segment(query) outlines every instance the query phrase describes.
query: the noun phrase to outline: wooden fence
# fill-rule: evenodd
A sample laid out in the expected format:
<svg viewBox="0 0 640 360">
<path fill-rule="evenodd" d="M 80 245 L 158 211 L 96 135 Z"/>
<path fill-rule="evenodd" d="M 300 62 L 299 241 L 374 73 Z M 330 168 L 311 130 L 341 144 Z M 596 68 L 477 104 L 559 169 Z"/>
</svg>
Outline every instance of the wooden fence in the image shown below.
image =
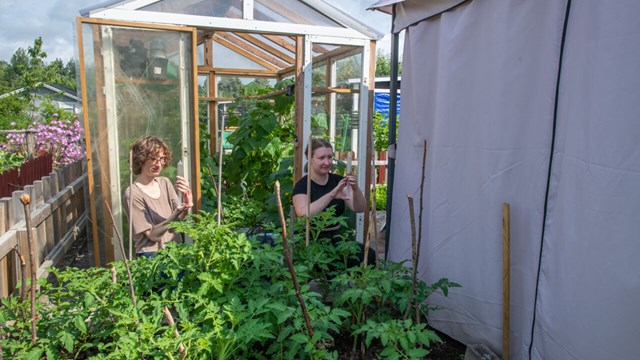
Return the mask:
<svg viewBox="0 0 640 360">
<path fill-rule="evenodd" d="M 47 153 L 43 153 L 42 155 L 25 162 L 21 166 L 6 171 L 0 174 L 0 198 L 6 197 L 10 197 L 14 191 L 21 190 L 24 186 L 31 185 L 37 180 L 51 173 L 53 160 L 52 156 Z"/>
<path fill-rule="evenodd" d="M 65 253 L 85 227 L 88 219 L 85 200 L 87 196 L 87 181 L 86 164 L 84 160 L 79 160 L 36 181 L 31 185 L 25 186 L 23 191 L 15 191 L 12 196 L 0 199 L 0 297 L 5 297 L 14 292 L 22 277 L 18 253 L 22 255 L 27 263 L 25 277 L 30 278 L 30 264 L 27 238 L 27 231 L 31 231 L 35 246 L 35 251 L 38 263 L 38 277 L 48 277 L 48 268 L 59 263 Z M 24 208 L 18 197 L 24 192 L 31 194 L 31 229 L 26 228 Z"/>
</svg>

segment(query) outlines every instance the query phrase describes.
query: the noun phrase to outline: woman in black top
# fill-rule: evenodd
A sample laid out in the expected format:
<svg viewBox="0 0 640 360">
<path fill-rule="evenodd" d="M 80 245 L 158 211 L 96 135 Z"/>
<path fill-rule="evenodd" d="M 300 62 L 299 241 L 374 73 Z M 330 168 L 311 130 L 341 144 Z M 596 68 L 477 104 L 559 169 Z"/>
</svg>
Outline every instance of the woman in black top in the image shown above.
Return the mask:
<svg viewBox="0 0 640 360">
<path fill-rule="evenodd" d="M 364 194 L 359 188 L 354 175 L 349 174 L 345 177 L 330 172 L 333 165 L 333 149 L 331 143 L 323 139 L 313 139 L 310 144 L 311 150 L 311 157 L 308 164 L 309 174 L 303 177 L 295 184 L 293 192 L 293 205 L 297 216 L 312 216 L 319 213 L 332 206 L 335 206 L 335 215 L 340 216 L 345 212 L 345 205 L 357 213 L 364 212 L 366 205 Z M 340 224 L 336 223 L 322 229 L 321 237 L 330 239 L 334 242 L 338 240 L 340 229 Z M 307 184 L 307 176 L 311 176 L 310 196 L 312 201 L 308 207 Z M 372 264 L 375 260 L 375 251 L 369 249 L 369 258 Z"/>
</svg>

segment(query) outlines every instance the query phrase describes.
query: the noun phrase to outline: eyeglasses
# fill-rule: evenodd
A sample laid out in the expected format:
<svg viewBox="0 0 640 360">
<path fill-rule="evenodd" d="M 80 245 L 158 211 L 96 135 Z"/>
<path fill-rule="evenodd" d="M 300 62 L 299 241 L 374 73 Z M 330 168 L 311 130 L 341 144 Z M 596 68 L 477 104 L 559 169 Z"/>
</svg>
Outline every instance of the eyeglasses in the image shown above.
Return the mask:
<svg viewBox="0 0 640 360">
<path fill-rule="evenodd" d="M 165 156 L 161 156 L 163 157 L 153 157 L 149 159 L 149 160 L 153 162 L 157 162 L 161 164 L 166 164 L 167 162 L 167 157 Z"/>
</svg>

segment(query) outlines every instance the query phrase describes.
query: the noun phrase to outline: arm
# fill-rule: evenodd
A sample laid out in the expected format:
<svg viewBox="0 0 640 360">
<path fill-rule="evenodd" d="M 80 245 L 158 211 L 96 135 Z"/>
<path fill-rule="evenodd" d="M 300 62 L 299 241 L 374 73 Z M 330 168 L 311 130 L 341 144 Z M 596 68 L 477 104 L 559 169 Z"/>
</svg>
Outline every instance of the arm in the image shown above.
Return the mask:
<svg viewBox="0 0 640 360">
<path fill-rule="evenodd" d="M 343 178 L 331 191 L 311 203 L 309 207 L 309 215 L 307 212 L 308 197 L 306 193 L 294 195 L 292 199 L 294 208 L 297 216 L 312 216 L 321 212 L 327 208 L 327 207 L 333 199 L 341 199 L 349 202 L 350 198 L 345 196 L 343 190 L 348 183 L 347 178 Z"/>
<path fill-rule="evenodd" d="M 152 225 L 151 228 L 144 231 L 144 235 L 149 239 L 155 242 L 159 242 L 167 231 L 169 231 L 169 227 L 170 223 L 180 218 L 184 217 L 186 212 L 184 208 L 178 208 L 165 220 L 155 225 Z"/>
</svg>

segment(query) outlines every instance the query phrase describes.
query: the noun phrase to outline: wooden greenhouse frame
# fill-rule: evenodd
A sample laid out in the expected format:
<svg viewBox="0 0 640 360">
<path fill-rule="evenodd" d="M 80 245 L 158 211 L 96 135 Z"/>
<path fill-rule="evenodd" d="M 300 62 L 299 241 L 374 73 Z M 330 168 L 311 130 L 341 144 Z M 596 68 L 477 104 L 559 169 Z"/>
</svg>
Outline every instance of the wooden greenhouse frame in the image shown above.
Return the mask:
<svg viewBox="0 0 640 360">
<path fill-rule="evenodd" d="M 200 208 L 199 119 L 199 103 L 204 102 L 208 109 L 212 141 L 210 149 L 218 148 L 218 105 L 235 99 L 217 96 L 217 81 L 222 76 L 282 79 L 294 77 L 295 115 L 294 181 L 302 177 L 304 153 L 311 132 L 312 96 L 323 95 L 330 124 L 329 137 L 335 139 L 336 94 L 352 94 L 358 110 L 357 145 L 358 158 L 370 165 L 372 158 L 372 121 L 376 42 L 382 35 L 320 0 L 195 0 L 187 2 L 172 0 L 126 0 L 112 1 L 83 10 L 77 20 L 78 47 L 87 149 L 89 191 L 93 244 L 97 266 L 120 258 L 125 251 L 119 251 L 101 202 L 117 207 L 119 187 L 112 184 L 118 181 L 121 156 L 117 151 L 120 139 L 114 122 L 121 122 L 123 111 L 115 96 L 119 87 L 136 86 L 150 82 L 163 85 L 163 81 L 131 77 L 122 80 L 124 85 L 118 83 L 117 54 L 118 39 L 110 33 L 120 30 L 178 33 L 179 44 L 169 41 L 167 47 L 179 54 L 180 62 L 176 69 L 180 82 L 176 87 L 179 101 L 182 130 L 182 155 L 184 170 L 189 176 L 194 193 L 196 211 Z M 339 60 L 351 56 L 360 56 L 360 85 L 358 89 L 336 86 L 336 70 Z M 221 67 L 216 64 L 218 46 L 223 47 L 257 65 L 252 67 Z M 312 86 L 312 70 L 319 65 L 325 66 L 325 86 Z M 371 182 L 371 166 L 363 166 L 357 181 L 361 189 L 368 189 Z M 356 225 L 359 242 L 364 239 L 369 219 L 359 213 Z M 205 79 L 209 92 L 202 97 L 198 92 L 199 78 Z M 112 241 L 115 247 L 105 246 L 101 255 L 101 236 Z M 141 39 L 150 42 L 148 34 L 142 33 Z"/>
</svg>

